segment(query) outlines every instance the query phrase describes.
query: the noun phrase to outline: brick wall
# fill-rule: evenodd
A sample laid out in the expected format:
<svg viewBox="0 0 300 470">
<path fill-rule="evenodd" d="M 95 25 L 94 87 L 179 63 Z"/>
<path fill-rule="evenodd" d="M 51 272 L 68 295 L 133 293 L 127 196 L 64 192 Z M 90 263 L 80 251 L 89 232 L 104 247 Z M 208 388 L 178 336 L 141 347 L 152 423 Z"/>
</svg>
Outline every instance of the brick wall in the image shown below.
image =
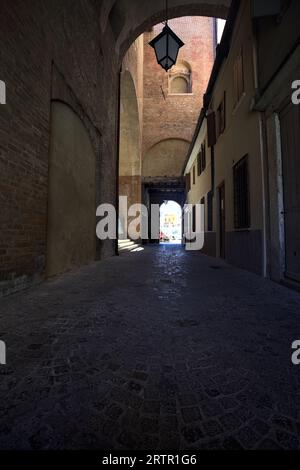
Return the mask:
<svg viewBox="0 0 300 470">
<path fill-rule="evenodd" d="M 154 27 L 152 32 L 147 32 L 144 36 L 144 106 L 143 129 L 143 159 L 154 145 L 166 139 L 182 139 L 189 142 L 192 138 L 202 104 L 203 98 L 211 72 L 214 59 L 214 22 L 212 18 L 198 17 L 184 17 L 169 21 L 169 25 L 186 45 L 179 51 L 178 62 L 185 61 L 190 65 L 192 72 L 192 95 L 169 95 L 169 84 L 168 75 L 157 63 L 154 51 L 148 44 L 150 40 L 161 32 L 164 25 L 160 24 Z M 181 158 L 183 164 L 185 157 L 182 153 Z M 172 157 L 168 163 L 172 166 Z"/>
<path fill-rule="evenodd" d="M 100 35 L 98 3 L 91 0 L 0 0 L 0 37 L 1 51 L 0 78 L 5 81 L 7 90 L 7 105 L 0 107 L 0 292 L 6 293 L 42 278 L 45 270 L 46 256 L 48 169 L 50 120 L 50 105 L 53 94 L 53 69 L 58 70 L 64 85 L 63 99 L 68 102 L 70 95 L 78 108 L 91 135 L 97 135 L 93 142 L 97 160 L 97 201 L 115 202 L 116 148 L 117 101 L 118 79 L 115 55 L 111 53 L 112 35 L 108 25 L 104 35 Z M 114 243 L 108 242 L 98 246 L 98 257 L 104 257 L 114 253 Z"/>
</svg>

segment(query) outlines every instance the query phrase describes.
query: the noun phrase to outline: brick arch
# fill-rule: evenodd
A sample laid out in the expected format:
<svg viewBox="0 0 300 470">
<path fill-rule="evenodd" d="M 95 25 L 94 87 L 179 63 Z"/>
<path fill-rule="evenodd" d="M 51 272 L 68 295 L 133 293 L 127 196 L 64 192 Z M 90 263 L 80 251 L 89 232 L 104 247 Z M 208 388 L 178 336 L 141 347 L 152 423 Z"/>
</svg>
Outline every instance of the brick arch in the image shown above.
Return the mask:
<svg viewBox="0 0 300 470">
<path fill-rule="evenodd" d="M 165 20 L 165 0 L 150 2 L 147 0 L 132 0 L 129 2 L 126 0 L 118 0 L 116 1 L 110 1 L 108 5 L 101 11 L 101 19 L 102 29 L 110 27 L 116 42 L 116 52 L 118 53 L 120 64 L 126 52 L 138 36 L 154 25 L 159 23 Z M 224 18 L 224 20 L 227 16 L 231 0 L 169 0 L 169 6 L 168 15 L 169 19 L 185 16 L 202 16 Z"/>
<path fill-rule="evenodd" d="M 150 177 L 181 177 L 181 169 L 190 144 L 190 142 L 184 139 L 175 137 L 177 138 L 166 138 L 156 143 L 147 150 L 143 159 L 142 172 L 143 177 L 149 178 Z"/>
</svg>

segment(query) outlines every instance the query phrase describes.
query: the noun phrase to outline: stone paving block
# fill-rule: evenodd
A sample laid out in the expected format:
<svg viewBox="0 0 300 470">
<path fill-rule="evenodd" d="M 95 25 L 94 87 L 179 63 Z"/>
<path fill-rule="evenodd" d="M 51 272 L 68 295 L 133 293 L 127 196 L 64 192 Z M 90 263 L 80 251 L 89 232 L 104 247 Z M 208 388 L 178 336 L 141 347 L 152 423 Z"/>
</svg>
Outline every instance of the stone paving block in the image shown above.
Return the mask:
<svg viewBox="0 0 300 470">
<path fill-rule="evenodd" d="M 198 407 L 189 407 L 187 408 L 182 408 L 181 411 L 182 416 L 185 423 L 191 423 L 197 421 L 202 418 L 201 415 L 200 411 Z"/>
<path fill-rule="evenodd" d="M 200 427 L 198 426 L 188 426 L 183 428 L 182 427 L 181 433 L 184 438 L 186 442 L 186 443 L 191 444 L 198 442 L 200 439 L 204 437 L 204 435 Z"/>
<path fill-rule="evenodd" d="M 254 430 L 247 426 L 247 427 L 242 428 L 236 433 L 236 437 L 238 441 L 242 444 L 244 448 L 250 449 L 254 447 L 256 443 L 260 440 L 260 437 L 256 434 Z"/>
<path fill-rule="evenodd" d="M 208 420 L 210 421 L 205 421 L 201 423 L 201 426 L 205 436 L 214 437 L 218 436 L 224 432 L 223 428 L 218 421 L 214 420 Z"/>
<path fill-rule="evenodd" d="M 148 445 L 154 450 L 219 448 L 224 449 L 282 448 L 295 450 L 300 448 L 300 387 L 299 371 L 289 362 L 290 340 L 299 329 L 300 294 L 246 272 L 227 268 L 223 261 L 221 270 L 211 270 L 211 259 L 202 256 L 190 257 L 180 248 L 146 247 L 141 254 L 124 256 L 88 267 L 22 293 L 1 300 L 0 315 L 0 328 L 11 351 L 8 365 L 0 370 L 0 418 L 3 425 L 0 431 L 0 449 L 11 448 L 42 449 L 75 448 L 146 449 Z M 172 284 L 165 283 L 160 300 L 157 295 L 161 286 L 154 279 L 174 277 Z"/>
</svg>

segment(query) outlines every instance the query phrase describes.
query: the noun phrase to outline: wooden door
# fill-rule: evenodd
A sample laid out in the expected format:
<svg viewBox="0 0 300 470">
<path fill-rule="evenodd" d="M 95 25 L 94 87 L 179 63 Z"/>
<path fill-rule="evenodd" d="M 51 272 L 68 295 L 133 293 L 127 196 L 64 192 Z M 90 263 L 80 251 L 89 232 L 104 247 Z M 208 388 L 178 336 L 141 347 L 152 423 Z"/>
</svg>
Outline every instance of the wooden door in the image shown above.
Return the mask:
<svg viewBox="0 0 300 470">
<path fill-rule="evenodd" d="M 224 258 L 225 260 L 225 239 L 226 235 L 225 224 L 225 185 L 223 182 L 219 188 L 219 239 L 220 257 Z"/>
</svg>

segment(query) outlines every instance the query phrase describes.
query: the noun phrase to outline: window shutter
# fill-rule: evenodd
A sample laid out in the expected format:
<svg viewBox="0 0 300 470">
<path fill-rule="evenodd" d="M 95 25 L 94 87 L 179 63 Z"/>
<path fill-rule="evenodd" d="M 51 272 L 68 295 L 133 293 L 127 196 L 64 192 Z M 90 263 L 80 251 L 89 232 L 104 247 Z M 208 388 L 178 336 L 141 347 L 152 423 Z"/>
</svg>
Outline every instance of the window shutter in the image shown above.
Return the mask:
<svg viewBox="0 0 300 470">
<path fill-rule="evenodd" d="M 266 16 L 274 16 L 279 14 L 281 9 L 281 0 L 252 0 L 251 5 L 252 14 L 252 18 L 258 18 Z"/>
<path fill-rule="evenodd" d="M 216 143 L 216 131 L 215 114 L 216 113 L 212 112 L 207 116 L 208 136 L 208 145 L 209 147 L 213 147 Z"/>
<path fill-rule="evenodd" d="M 243 62 L 243 51 L 241 48 L 240 54 L 238 60 L 238 75 L 239 93 L 239 99 L 240 99 L 244 92 L 244 81 Z"/>
<path fill-rule="evenodd" d="M 201 162 L 201 172 L 205 171 L 206 165 L 206 148 L 205 144 L 206 143 L 202 144 L 201 149 L 202 147 L 201 153 L 202 157 Z"/>
<path fill-rule="evenodd" d="M 245 90 L 244 77 L 244 71 L 243 54 L 243 50 L 242 47 L 238 55 L 235 60 L 234 67 L 233 65 L 234 85 L 234 104 L 237 105 L 241 98 Z"/>
<path fill-rule="evenodd" d="M 199 176 L 201 175 L 201 171 L 202 159 L 201 151 L 199 151 L 197 158 L 197 175 Z"/>
<path fill-rule="evenodd" d="M 234 88 L 234 103 L 235 105 L 238 103 L 239 99 L 239 93 L 238 76 L 238 64 L 237 59 L 234 63 L 233 70 Z"/>
<path fill-rule="evenodd" d="M 222 112 L 221 119 L 221 132 L 222 134 L 225 130 L 226 126 L 226 93 L 224 90 L 223 103 L 222 101 L 221 114 Z"/>
<path fill-rule="evenodd" d="M 186 176 L 186 191 L 189 192 L 191 188 L 191 176 L 189 172 Z"/>
</svg>

